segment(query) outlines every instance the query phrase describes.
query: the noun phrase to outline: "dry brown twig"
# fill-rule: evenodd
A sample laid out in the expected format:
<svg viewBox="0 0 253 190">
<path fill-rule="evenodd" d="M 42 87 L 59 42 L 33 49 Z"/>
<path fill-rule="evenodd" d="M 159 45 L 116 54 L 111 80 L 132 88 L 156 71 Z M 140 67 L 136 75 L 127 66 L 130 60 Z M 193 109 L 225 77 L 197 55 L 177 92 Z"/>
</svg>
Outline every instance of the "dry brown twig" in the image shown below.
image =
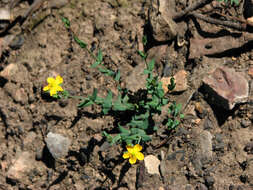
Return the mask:
<svg viewBox="0 0 253 190">
<path fill-rule="evenodd" d="M 212 2 L 214 0 L 201 0 L 203 1 L 198 1 L 194 3 L 190 6 L 186 8 L 181 12 L 180 12 L 173 16 L 173 20 L 177 21 L 181 19 L 183 17 L 187 15 L 188 13 L 193 11 L 206 5 Z"/>
<path fill-rule="evenodd" d="M 173 20 L 175 21 L 179 21 L 181 19 L 186 16 L 193 16 L 198 19 L 200 19 L 206 22 L 213 24 L 220 25 L 234 29 L 241 31 L 246 31 L 246 30 L 248 23 L 246 20 L 244 20 L 232 17 L 229 19 L 235 20 L 240 22 L 228 21 L 226 21 L 215 19 L 199 13 L 193 12 L 191 12 L 206 5 L 211 3 L 214 0 L 201 0 L 203 1 L 199 1 L 186 8 L 181 12 L 180 12 L 173 16 Z M 226 15 L 222 15 L 220 16 L 227 17 L 227 15 Z"/>
</svg>

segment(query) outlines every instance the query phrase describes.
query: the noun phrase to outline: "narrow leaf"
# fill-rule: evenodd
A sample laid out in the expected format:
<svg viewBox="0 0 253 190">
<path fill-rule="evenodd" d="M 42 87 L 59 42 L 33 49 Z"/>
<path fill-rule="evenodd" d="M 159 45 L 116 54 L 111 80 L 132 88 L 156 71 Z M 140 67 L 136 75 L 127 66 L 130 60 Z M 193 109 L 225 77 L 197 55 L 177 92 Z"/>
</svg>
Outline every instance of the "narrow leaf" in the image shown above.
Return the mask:
<svg viewBox="0 0 253 190">
<path fill-rule="evenodd" d="M 86 48 L 87 46 L 87 44 L 81 40 L 76 36 L 74 36 L 74 39 L 77 44 L 82 48 Z"/>
</svg>

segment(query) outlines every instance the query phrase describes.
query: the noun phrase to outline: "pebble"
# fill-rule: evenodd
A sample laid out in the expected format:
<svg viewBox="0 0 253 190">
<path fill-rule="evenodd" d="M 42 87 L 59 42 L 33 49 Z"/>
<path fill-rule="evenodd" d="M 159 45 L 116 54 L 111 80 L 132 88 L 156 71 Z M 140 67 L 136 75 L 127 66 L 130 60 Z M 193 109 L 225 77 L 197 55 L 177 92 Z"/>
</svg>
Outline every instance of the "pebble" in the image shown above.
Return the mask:
<svg viewBox="0 0 253 190">
<path fill-rule="evenodd" d="M 200 156 L 203 160 L 210 160 L 212 157 L 212 136 L 210 132 L 205 130 L 201 132 L 198 137 L 198 140 L 200 148 L 198 151 L 198 152 Z"/>
<path fill-rule="evenodd" d="M 225 144 L 223 141 L 223 138 L 221 134 L 216 134 L 215 137 L 215 142 L 213 147 L 214 151 L 219 151 L 224 152 Z"/>
<path fill-rule="evenodd" d="M 62 136 L 61 134 L 58 134 L 50 132 L 47 135 L 46 139 L 45 139 L 47 147 L 52 156 L 56 159 L 64 158 L 68 153 L 69 147 L 71 142 L 70 141 L 67 137 Z"/>
<path fill-rule="evenodd" d="M 149 156 L 145 156 L 144 161 L 144 163 L 148 173 L 151 174 L 156 174 L 160 175 L 159 169 L 160 161 L 156 156 L 152 155 L 147 155 Z"/>
<path fill-rule="evenodd" d="M 25 39 L 24 41 L 24 37 L 22 34 L 20 35 L 15 36 L 15 37 L 9 45 L 11 49 L 12 48 L 14 50 L 20 49 L 24 43 Z"/>
<path fill-rule="evenodd" d="M 251 121 L 244 119 L 241 121 L 241 126 L 244 128 L 246 128 L 250 126 L 251 125 Z"/>
<path fill-rule="evenodd" d="M 253 141 L 252 141 L 248 143 L 247 143 L 244 149 L 244 151 L 248 153 L 249 154 L 253 154 Z"/>
</svg>

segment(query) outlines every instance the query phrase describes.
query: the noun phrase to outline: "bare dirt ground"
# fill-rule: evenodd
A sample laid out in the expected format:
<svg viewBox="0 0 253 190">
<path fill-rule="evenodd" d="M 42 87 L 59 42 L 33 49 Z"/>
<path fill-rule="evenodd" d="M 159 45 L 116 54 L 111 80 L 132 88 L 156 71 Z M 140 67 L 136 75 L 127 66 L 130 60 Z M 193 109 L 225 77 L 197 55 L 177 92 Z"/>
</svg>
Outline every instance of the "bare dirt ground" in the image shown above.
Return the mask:
<svg viewBox="0 0 253 190">
<path fill-rule="evenodd" d="M 62 190 L 107 189 L 208 190 L 236 190 L 253 189 L 253 94 L 252 89 L 253 65 L 252 38 L 249 31 L 240 31 L 206 22 L 193 16 L 187 16 L 175 21 L 169 21 L 164 26 L 155 19 L 159 17 L 163 19 L 180 12 L 196 1 L 180 0 L 166 1 L 171 5 L 165 8 L 164 1 L 160 1 L 160 14 L 153 14 L 157 2 L 145 0 L 72 0 L 63 7 L 45 4 L 30 15 L 21 26 L 17 24 L 6 33 L 2 34 L 1 39 L 10 33 L 18 36 L 11 46 L 1 50 L 0 79 L 0 189 L 28 189 L 35 190 L 39 189 Z M 111 116 L 101 116 L 99 107 L 93 106 L 82 109 L 77 109 L 78 99 L 58 100 L 50 98 L 43 93 L 42 89 L 46 84 L 47 77 L 60 75 L 64 78 L 63 88 L 73 94 L 86 97 L 91 94 L 94 88 L 98 88 L 100 96 L 105 96 L 108 88 L 115 92 L 117 88 L 113 80 L 90 67 L 94 61 L 87 52 L 80 48 L 74 41 L 71 32 L 65 28 L 61 20 L 63 16 L 70 20 L 72 29 L 80 39 L 86 42 L 90 50 L 95 53 L 101 48 L 104 56 L 104 63 L 109 69 L 121 71 L 123 83 L 129 88 L 134 91 L 145 87 L 145 76 L 141 74 L 146 65 L 136 51 L 147 51 L 149 60 L 156 59 L 155 72 L 160 78 L 173 75 L 183 69 L 186 73 L 187 84 L 184 91 L 166 95 L 184 106 L 182 112 L 185 116 L 181 123 L 173 133 L 164 135 L 158 131 L 144 149 L 144 155 L 154 155 L 160 160 L 159 173 L 150 175 L 143 161 L 131 166 L 121 155 L 126 150 L 119 145 L 107 146 L 101 131 L 112 131 L 114 121 Z M 231 68 L 245 78 L 249 86 L 247 99 L 240 102 L 230 111 L 219 106 L 219 100 L 214 96 L 215 105 L 208 99 L 210 95 L 203 84 L 203 79 L 211 71 L 220 66 Z M 67 156 L 59 160 L 54 159 L 47 148 L 45 138 L 49 132 L 61 134 L 71 141 Z M 242 1 L 238 6 L 226 6 L 215 1 L 216 13 L 210 4 L 196 11 L 217 18 L 223 18 L 219 13 L 242 19 L 245 8 Z M 34 1 L 22 1 L 13 8 L 14 17 L 24 14 Z M 144 47 L 142 41 L 143 35 L 147 36 L 148 45 Z M 11 1 L 0 2 L 2 7 L 7 6 Z M 232 75 L 232 79 L 237 81 L 236 75 Z M 151 26 L 154 30 L 152 35 Z"/>
</svg>

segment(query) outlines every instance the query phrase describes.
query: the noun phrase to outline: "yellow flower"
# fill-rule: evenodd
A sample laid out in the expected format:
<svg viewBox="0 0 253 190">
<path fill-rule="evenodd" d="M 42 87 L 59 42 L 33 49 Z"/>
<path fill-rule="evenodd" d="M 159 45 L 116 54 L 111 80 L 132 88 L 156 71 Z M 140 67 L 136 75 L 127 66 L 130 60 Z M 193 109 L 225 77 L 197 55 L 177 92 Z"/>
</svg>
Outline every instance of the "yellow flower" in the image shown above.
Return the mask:
<svg viewBox="0 0 253 190">
<path fill-rule="evenodd" d="M 142 146 L 138 144 L 137 144 L 133 146 L 127 145 L 126 147 L 128 152 L 127 152 L 123 154 L 123 158 L 125 159 L 129 158 L 129 163 L 131 164 L 135 164 L 137 159 L 139 160 L 143 160 L 144 158 L 144 157 L 143 153 L 139 152 L 142 150 Z"/>
<path fill-rule="evenodd" d="M 61 76 L 57 76 L 55 79 L 51 77 L 48 77 L 47 79 L 48 85 L 43 88 L 43 91 L 50 91 L 50 96 L 56 95 L 58 91 L 63 91 L 63 88 L 59 85 L 63 83 L 63 78 Z"/>
</svg>

